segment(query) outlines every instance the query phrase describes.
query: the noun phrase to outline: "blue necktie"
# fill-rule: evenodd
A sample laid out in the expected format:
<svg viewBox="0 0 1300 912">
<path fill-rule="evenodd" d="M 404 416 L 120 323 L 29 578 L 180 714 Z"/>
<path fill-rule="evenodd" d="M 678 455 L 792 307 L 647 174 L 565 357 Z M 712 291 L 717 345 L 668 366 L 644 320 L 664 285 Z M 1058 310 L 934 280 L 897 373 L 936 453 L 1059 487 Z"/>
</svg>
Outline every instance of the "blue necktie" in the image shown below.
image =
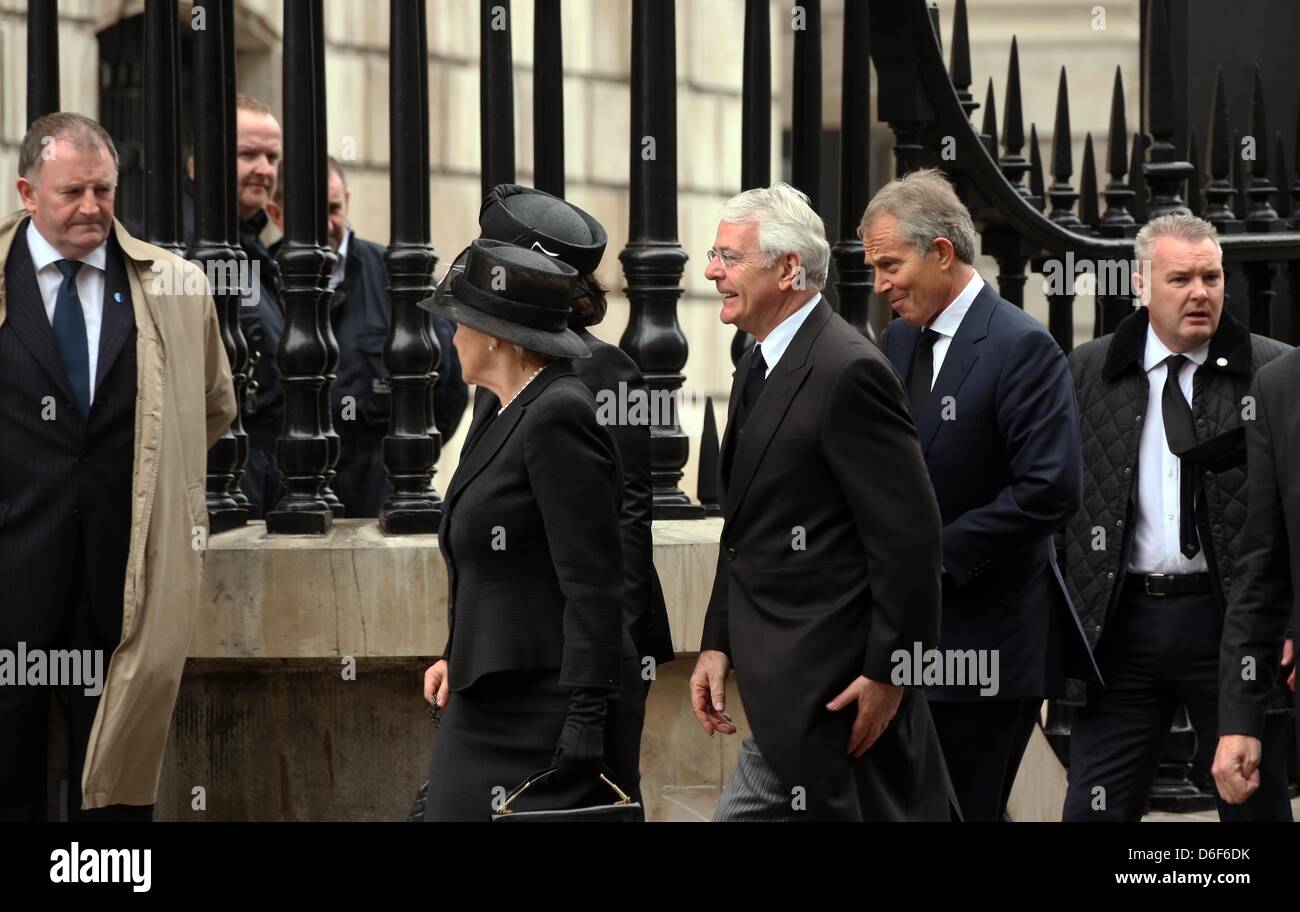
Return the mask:
<svg viewBox="0 0 1300 912">
<path fill-rule="evenodd" d="M 90 404 L 89 349 L 85 319 L 77 288 L 76 275 L 84 263 L 76 260 L 62 259 L 55 263 L 63 277 L 57 295 L 52 324 L 52 328 L 77 405 L 83 417 L 89 416 Z"/>
</svg>

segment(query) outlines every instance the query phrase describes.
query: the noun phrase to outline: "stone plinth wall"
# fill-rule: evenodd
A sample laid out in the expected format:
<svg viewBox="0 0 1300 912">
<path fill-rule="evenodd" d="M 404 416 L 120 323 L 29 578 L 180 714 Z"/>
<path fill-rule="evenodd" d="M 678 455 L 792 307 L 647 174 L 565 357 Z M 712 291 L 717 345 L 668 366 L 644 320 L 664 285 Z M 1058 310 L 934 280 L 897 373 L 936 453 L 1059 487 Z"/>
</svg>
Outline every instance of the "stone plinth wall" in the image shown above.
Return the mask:
<svg viewBox="0 0 1300 912">
<path fill-rule="evenodd" d="M 206 556 L 202 605 L 177 708 L 157 809 L 159 820 L 390 820 L 402 817 L 423 780 L 435 732 L 421 694 L 423 671 L 442 648 L 446 633 L 446 574 L 435 536 L 383 537 L 372 520 L 343 520 L 325 538 L 267 537 L 261 522 L 212 538 Z M 655 553 L 680 659 L 655 669 L 642 745 L 643 791 L 650 819 L 706 819 L 739 754 L 739 737 L 710 739 L 697 725 L 686 697 L 716 562 L 721 520 L 656 522 Z M 743 711 L 733 685 L 728 708 L 747 734 Z"/>
<path fill-rule="evenodd" d="M 342 520 L 324 537 L 267 537 L 261 522 L 212 538 L 206 553 L 203 599 L 178 704 L 160 789 L 157 817 L 164 820 L 394 820 L 403 817 L 424 777 L 435 732 L 422 697 L 422 673 L 441 649 L 446 632 L 446 574 L 435 536 L 383 537 L 372 520 Z M 750 732 L 733 677 L 726 706 L 741 730 L 736 736 L 707 736 L 689 708 L 688 686 L 714 576 L 722 520 L 655 522 L 655 559 L 668 606 L 677 660 L 658 667 L 648 702 L 642 744 L 643 795 L 650 820 L 708 820 L 739 755 L 740 738 Z M 1064 792 L 1064 774 L 1039 733 L 1026 756 L 1011 807 L 1016 819 L 1057 819 Z"/>
</svg>

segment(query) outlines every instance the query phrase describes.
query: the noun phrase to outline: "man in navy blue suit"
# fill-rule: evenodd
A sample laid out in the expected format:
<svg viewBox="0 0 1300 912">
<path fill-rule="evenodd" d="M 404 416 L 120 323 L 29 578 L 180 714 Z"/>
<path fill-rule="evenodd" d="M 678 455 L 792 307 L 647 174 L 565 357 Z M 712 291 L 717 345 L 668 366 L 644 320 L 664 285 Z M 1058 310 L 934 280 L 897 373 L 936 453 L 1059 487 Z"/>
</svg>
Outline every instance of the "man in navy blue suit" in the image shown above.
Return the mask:
<svg viewBox="0 0 1300 912">
<path fill-rule="evenodd" d="M 999 296 L 973 269 L 976 236 L 971 217 L 942 173 L 924 169 L 892 182 L 877 193 L 863 215 L 860 231 L 877 290 L 900 316 L 885 333 L 882 348 L 904 382 L 942 517 L 943 600 L 938 662 L 925 660 L 927 696 L 965 820 L 1003 820 L 1014 777 L 1045 698 L 1062 693 L 1066 676 L 1095 679 L 1095 666 L 1056 565 L 1052 534 L 1079 508 L 1082 484 L 1079 426 L 1070 374 L 1062 351 L 1042 325 Z"/>
</svg>

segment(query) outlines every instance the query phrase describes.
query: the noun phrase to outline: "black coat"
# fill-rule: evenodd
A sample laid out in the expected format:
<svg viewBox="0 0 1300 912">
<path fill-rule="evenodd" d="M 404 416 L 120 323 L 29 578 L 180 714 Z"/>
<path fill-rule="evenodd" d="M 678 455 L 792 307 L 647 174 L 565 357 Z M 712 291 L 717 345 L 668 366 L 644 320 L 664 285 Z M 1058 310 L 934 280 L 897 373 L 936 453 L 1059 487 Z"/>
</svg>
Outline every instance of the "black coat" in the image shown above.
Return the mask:
<svg viewBox="0 0 1300 912">
<path fill-rule="evenodd" d="M 1282 638 L 1289 624 L 1292 636 L 1300 623 L 1300 488 L 1300 410 L 1296 406 L 1296 392 L 1300 387 L 1300 351 L 1293 350 L 1259 370 L 1250 391 L 1256 405 L 1255 419 L 1246 423 L 1248 513 L 1239 546 L 1236 574 L 1225 617 L 1220 664 L 1220 733 L 1262 736 L 1265 716 L 1278 674 Z M 1243 673 L 1248 658 L 1254 661 L 1255 675 L 1249 681 Z"/>
<path fill-rule="evenodd" d="M 449 573 L 449 638 L 442 654 L 448 659 L 451 690 L 462 691 L 489 672 L 560 669 L 559 685 L 574 688 L 617 689 L 621 684 L 620 659 L 636 653 L 622 626 L 622 556 L 617 527 L 620 492 L 618 458 L 608 433 L 596 423 L 593 397 L 573 373 L 568 361 L 562 359 L 543 370 L 499 417 L 494 412 L 475 422 L 444 499 L 439 541 Z"/>
<path fill-rule="evenodd" d="M 852 820 L 950 819 L 951 786 L 923 691 L 909 686 L 894 720 L 860 760 L 846 755 L 855 706 L 833 714 L 824 706 L 860 675 L 889 684 L 896 650 L 933 647 L 938 639 L 940 610 L 940 517 L 901 385 L 883 355 L 822 301 L 815 306 L 773 369 L 738 441 L 733 418 L 752 352 L 740 359 L 732 392 L 722 452 L 734 447 L 730 478 L 723 477 L 724 517 L 718 564 L 700 646 L 730 655 L 754 738 L 786 789 L 804 787 L 809 818 Z"/>
<path fill-rule="evenodd" d="M 1149 383 L 1143 364 L 1149 323 L 1147 310 L 1141 307 L 1121 321 L 1115 332 L 1079 346 L 1068 358 L 1076 387 L 1082 425 L 1085 485 L 1083 503 L 1068 525 L 1065 537 L 1067 581 L 1090 640 L 1095 646 L 1112 616 L 1129 564 L 1132 547 L 1142 415 L 1148 405 Z M 1203 441 L 1241 426 L 1242 401 L 1257 370 L 1289 349 L 1285 344 L 1254 334 L 1225 311 L 1210 345 L 1207 360 L 1194 374 L 1192 406 L 1198 440 Z M 1247 509 L 1245 465 L 1205 474 L 1203 503 L 1209 505 L 1200 519 L 1208 567 L 1224 595 L 1233 585 L 1235 559 Z M 1094 547 L 1098 528 L 1106 532 L 1104 547 Z"/>
<path fill-rule="evenodd" d="M 263 462 L 270 462 L 274 443 L 282 427 L 284 402 L 277 359 L 278 348 L 285 329 L 281 277 L 273 246 L 270 250 L 260 238 L 269 221 L 267 213 L 261 210 L 248 219 L 238 221 L 238 243 L 248 261 L 250 285 L 240 288 L 239 324 L 249 350 L 249 382 L 240 406 L 251 445 L 266 452 Z M 187 174 L 181 181 L 182 238 L 191 256 L 197 242 L 195 214 L 195 184 Z M 246 492 L 251 482 L 251 473 L 243 478 Z M 262 492 L 248 492 L 260 504 Z M 259 478 L 254 486 L 259 488 L 263 479 Z M 251 283 L 254 269 L 257 282 Z"/>
<path fill-rule="evenodd" d="M 17 226 L 4 270 L 7 317 L 0 327 L 0 588 L 0 648 L 13 649 L 20 640 L 35 649 L 52 646 L 82 582 L 98 630 L 105 642 L 116 643 L 121 634 L 123 594 L 130 536 L 137 386 L 136 327 L 125 261 L 113 235 L 108 242 L 103 311 L 93 403 L 87 419 L 77 408 L 40 290 L 26 239 L 27 219 Z"/>
<path fill-rule="evenodd" d="M 998 694 L 984 697 L 977 686 L 944 686 L 929 689 L 930 699 L 963 702 L 1055 696 L 1063 694 L 1067 675 L 1091 682 L 1100 679 L 1057 565 L 1053 535 L 1079 507 L 1082 485 L 1079 427 L 1074 395 L 1064 354 L 1043 325 L 1006 301 L 987 283 L 972 302 L 947 350 L 931 394 L 915 423 L 942 515 L 944 583 L 941 650 L 985 650 L 998 657 Z M 885 333 L 882 347 L 905 382 L 909 375 L 921 328 L 896 320 Z"/>
<path fill-rule="evenodd" d="M 350 234 L 342 282 L 336 287 L 330 301 L 330 318 L 339 353 L 336 376 L 330 392 L 334 427 L 340 438 L 340 454 L 332 487 L 350 517 L 376 517 L 393 490 L 388 481 L 381 446 L 388 431 L 392 397 L 383 356 L 392 320 L 383 247 Z M 462 378 L 458 355 L 452 342 L 454 323 L 420 309 L 416 315 L 425 321 L 440 350 L 433 396 L 435 428 L 444 442 L 454 433 L 468 402 L 468 390 Z"/>
<path fill-rule="evenodd" d="M 640 657 L 651 656 L 660 664 L 671 661 L 675 655 L 664 596 L 653 560 L 652 526 L 653 512 L 650 454 L 650 425 L 613 422 L 603 422 L 611 435 L 620 460 L 623 489 L 619 523 L 625 576 L 624 620 Z M 619 348 L 603 341 L 584 329 L 577 333 L 592 354 L 589 358 L 572 360 L 572 370 L 596 398 L 613 395 L 617 403 L 622 383 L 629 396 L 644 394 L 648 388 L 635 362 Z M 476 425 L 500 406 L 497 398 L 486 389 L 479 389 L 475 396 L 473 421 Z"/>
<path fill-rule="evenodd" d="M 243 406 L 253 445 L 271 448 L 282 426 L 284 403 L 277 358 L 280 341 L 285 331 L 286 321 L 281 294 L 281 278 L 274 254 L 259 238 L 269 219 L 264 211 L 259 211 L 250 219 L 239 222 L 239 240 L 252 268 L 257 270 L 257 284 L 249 287 L 240 299 L 239 320 L 253 363 L 249 370 L 250 385 Z"/>
<path fill-rule="evenodd" d="M 364 439 L 382 438 L 387 431 L 391 396 L 387 386 L 383 352 L 389 333 L 391 307 L 387 290 L 388 283 L 383 247 L 352 234 L 349 239 L 344 275 L 331 300 L 331 320 L 339 350 L 339 360 L 331 395 L 335 428 L 345 442 L 354 437 Z M 445 443 L 453 434 L 468 404 L 468 389 L 462 378 L 458 355 L 452 341 L 455 327 L 449 320 L 427 313 L 430 328 L 439 345 L 438 379 L 434 389 L 434 422 Z M 344 412 L 344 396 L 352 397 L 356 412 L 349 419 Z"/>
</svg>

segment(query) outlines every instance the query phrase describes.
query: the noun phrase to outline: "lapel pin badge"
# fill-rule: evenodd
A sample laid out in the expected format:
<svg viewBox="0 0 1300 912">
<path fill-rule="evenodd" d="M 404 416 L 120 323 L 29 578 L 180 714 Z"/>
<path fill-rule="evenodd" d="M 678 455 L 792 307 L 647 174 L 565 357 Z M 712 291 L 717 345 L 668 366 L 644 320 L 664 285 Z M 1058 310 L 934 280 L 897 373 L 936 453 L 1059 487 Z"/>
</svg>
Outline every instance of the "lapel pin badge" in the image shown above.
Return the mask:
<svg viewBox="0 0 1300 912">
<path fill-rule="evenodd" d="M 122 303 L 124 299 L 121 292 L 114 292 L 114 300 L 119 303 Z"/>
<path fill-rule="evenodd" d="M 1217 366 L 1222 367 L 1226 367 L 1228 364 L 1228 359 L 1225 357 L 1219 357 L 1216 362 Z"/>
</svg>

